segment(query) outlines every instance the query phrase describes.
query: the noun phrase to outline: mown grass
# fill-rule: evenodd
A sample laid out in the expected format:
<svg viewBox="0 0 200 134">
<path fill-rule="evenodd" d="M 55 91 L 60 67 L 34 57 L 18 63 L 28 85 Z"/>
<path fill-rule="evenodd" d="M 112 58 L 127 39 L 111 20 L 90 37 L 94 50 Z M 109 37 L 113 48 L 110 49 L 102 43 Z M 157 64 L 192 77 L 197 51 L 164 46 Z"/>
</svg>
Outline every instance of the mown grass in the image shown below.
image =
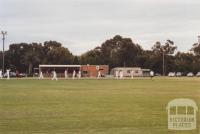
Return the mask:
<svg viewBox="0 0 200 134">
<path fill-rule="evenodd" d="M 0 133 L 5 134 L 29 134 L 33 133 L 84 134 L 199 134 L 198 129 L 194 131 L 169 131 L 167 128 L 167 114 L 166 107 L 168 102 L 176 98 L 189 98 L 194 100 L 200 108 L 200 79 L 196 78 L 154 78 L 153 80 L 146 78 L 148 79 L 118 80 L 58 80 L 60 81 L 24 79 L 20 80 L 15 79 L 7 80 L 0 80 Z M 200 127 L 200 120 L 198 120 L 198 124 Z M 200 116 L 198 112 L 198 119 Z"/>
</svg>

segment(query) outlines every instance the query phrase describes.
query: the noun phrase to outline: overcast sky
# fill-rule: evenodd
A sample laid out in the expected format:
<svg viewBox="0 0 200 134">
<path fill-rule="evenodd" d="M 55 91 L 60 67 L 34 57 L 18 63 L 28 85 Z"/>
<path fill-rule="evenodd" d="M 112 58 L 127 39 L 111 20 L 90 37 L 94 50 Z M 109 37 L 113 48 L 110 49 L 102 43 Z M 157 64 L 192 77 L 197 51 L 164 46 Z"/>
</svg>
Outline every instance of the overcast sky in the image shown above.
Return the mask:
<svg viewBox="0 0 200 134">
<path fill-rule="evenodd" d="M 134 42 L 138 43 L 145 49 L 150 49 L 155 42 L 158 41 L 164 42 L 167 38 L 173 40 L 178 47 L 179 50 L 184 51 L 188 51 L 191 47 L 193 43 L 197 42 L 197 37 L 200 33 L 200 0 L 0 0 L 0 30 L 7 30 L 8 32 L 6 43 L 8 49 L 8 44 L 14 43 L 27 42 L 29 43 L 34 42 L 43 42 L 47 40 L 55 40 L 60 42 L 71 51 L 75 54 L 80 54 L 97 46 L 100 46 L 102 42 L 118 34 L 123 36 L 132 38 Z M 2 50 L 2 42 L 0 42 L 1 48 Z"/>
</svg>

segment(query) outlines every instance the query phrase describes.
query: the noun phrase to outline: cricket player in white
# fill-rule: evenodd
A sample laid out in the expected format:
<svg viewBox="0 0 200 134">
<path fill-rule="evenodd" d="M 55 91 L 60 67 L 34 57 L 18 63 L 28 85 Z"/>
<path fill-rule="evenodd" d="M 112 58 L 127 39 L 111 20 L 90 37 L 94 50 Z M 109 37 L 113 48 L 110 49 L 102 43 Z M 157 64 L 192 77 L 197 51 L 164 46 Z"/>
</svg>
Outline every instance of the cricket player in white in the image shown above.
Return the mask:
<svg viewBox="0 0 200 134">
<path fill-rule="evenodd" d="M 101 71 L 98 71 L 98 78 L 101 78 Z"/>
<path fill-rule="evenodd" d="M 152 71 L 151 70 L 150 74 L 151 80 L 154 76 L 154 72 Z"/>
<path fill-rule="evenodd" d="M 68 71 L 66 69 L 64 73 L 65 74 L 65 78 L 68 78 Z"/>
<path fill-rule="evenodd" d="M 118 79 L 119 75 L 119 71 L 117 69 L 115 72 L 115 78 Z"/>
<path fill-rule="evenodd" d="M 10 70 L 7 70 L 7 79 L 10 79 Z"/>
<path fill-rule="evenodd" d="M 57 77 L 56 71 L 53 71 L 53 76 L 52 80 L 56 80 L 57 81 L 58 80 Z"/>
<path fill-rule="evenodd" d="M 81 71 L 79 70 L 78 74 L 78 78 L 81 79 Z"/>
<path fill-rule="evenodd" d="M 131 77 L 133 80 L 134 73 L 133 69 L 132 71 L 131 69 Z"/>
<path fill-rule="evenodd" d="M 0 71 L 0 79 L 4 78 L 3 77 L 3 73 L 1 69 Z"/>
<path fill-rule="evenodd" d="M 121 69 L 120 74 L 120 79 L 123 79 L 123 71 Z"/>
<path fill-rule="evenodd" d="M 74 79 L 76 75 L 76 71 L 74 69 L 72 76 L 73 80 Z"/>
<path fill-rule="evenodd" d="M 44 79 L 43 74 L 41 70 L 39 77 L 39 79 L 43 79 L 43 77 Z"/>
</svg>

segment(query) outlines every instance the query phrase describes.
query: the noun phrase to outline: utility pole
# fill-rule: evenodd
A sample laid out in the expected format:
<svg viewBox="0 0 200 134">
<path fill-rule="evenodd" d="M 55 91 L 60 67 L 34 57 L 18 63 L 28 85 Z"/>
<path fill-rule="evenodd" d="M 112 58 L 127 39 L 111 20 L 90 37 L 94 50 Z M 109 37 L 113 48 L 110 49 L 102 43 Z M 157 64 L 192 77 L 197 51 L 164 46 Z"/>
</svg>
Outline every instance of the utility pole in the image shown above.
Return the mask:
<svg viewBox="0 0 200 134">
<path fill-rule="evenodd" d="M 5 65 L 4 66 L 5 62 L 4 60 L 6 59 L 4 59 L 5 55 L 4 51 L 5 47 L 4 48 L 5 42 L 5 35 L 7 35 L 7 31 L 1 31 L 1 33 L 3 36 L 2 41 L 3 39 L 3 52 L 2 56 L 3 54 L 2 65 L 2 71 L 4 75 L 4 71 L 5 67 L 4 69 Z"/>
<path fill-rule="evenodd" d="M 163 76 L 165 76 L 165 53 L 163 49 Z"/>
</svg>

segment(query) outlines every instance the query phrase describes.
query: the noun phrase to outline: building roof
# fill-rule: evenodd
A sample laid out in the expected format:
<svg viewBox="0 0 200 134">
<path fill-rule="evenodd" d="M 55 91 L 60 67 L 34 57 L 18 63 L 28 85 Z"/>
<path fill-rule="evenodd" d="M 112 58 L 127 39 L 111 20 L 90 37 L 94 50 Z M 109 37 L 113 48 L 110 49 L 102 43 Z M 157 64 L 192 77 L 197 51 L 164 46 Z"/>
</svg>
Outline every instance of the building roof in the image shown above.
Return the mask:
<svg viewBox="0 0 200 134">
<path fill-rule="evenodd" d="M 139 67 L 115 67 L 117 68 L 113 68 L 116 69 L 142 69 Z"/>
<path fill-rule="evenodd" d="M 81 65 L 39 65 L 39 68 L 44 67 L 56 67 L 54 68 L 59 67 L 81 67 Z"/>
<path fill-rule="evenodd" d="M 149 69 L 142 69 L 142 71 L 152 71 Z"/>
</svg>

